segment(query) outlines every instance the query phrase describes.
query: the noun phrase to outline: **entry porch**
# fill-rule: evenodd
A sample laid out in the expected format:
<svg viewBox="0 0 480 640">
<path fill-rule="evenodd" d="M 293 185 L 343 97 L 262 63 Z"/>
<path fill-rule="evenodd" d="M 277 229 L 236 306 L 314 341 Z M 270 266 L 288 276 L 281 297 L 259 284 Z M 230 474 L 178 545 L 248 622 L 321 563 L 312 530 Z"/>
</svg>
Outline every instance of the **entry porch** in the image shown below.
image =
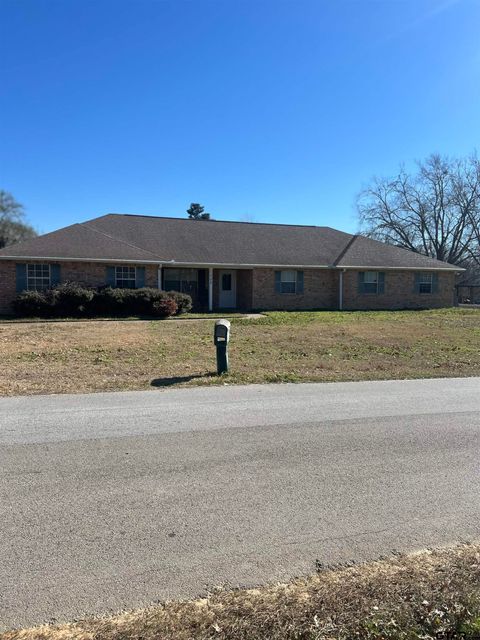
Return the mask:
<svg viewBox="0 0 480 640">
<path fill-rule="evenodd" d="M 178 267 L 162 266 L 159 270 L 159 288 L 166 291 L 178 291 L 192 296 L 193 308 L 196 311 L 237 310 L 245 311 L 252 309 L 253 275 L 253 270 L 225 266 L 221 268 L 209 267 Z"/>
</svg>

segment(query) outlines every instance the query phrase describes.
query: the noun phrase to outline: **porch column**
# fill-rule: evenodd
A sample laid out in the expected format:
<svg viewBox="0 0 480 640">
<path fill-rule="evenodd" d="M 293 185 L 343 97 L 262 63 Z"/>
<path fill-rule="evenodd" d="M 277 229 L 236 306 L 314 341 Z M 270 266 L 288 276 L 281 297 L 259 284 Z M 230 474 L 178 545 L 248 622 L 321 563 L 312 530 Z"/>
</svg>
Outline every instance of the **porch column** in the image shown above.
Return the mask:
<svg viewBox="0 0 480 640">
<path fill-rule="evenodd" d="M 158 267 L 157 286 L 159 290 L 162 290 L 162 267 L 161 263 Z"/>
<path fill-rule="evenodd" d="M 208 270 L 208 307 L 209 311 L 213 311 L 213 269 L 211 266 Z"/>
</svg>

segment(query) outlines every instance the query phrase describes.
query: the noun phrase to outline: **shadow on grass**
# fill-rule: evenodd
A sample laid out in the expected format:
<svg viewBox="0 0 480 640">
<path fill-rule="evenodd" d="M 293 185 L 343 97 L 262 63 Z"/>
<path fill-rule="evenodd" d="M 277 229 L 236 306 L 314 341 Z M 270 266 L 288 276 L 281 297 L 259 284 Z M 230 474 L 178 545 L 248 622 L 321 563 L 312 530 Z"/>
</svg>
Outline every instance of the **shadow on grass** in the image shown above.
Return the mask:
<svg viewBox="0 0 480 640">
<path fill-rule="evenodd" d="M 184 383 L 196 379 L 213 378 L 218 377 L 216 373 L 210 372 L 210 373 L 185 376 L 176 376 L 161 378 L 156 378 L 151 381 L 150 385 L 154 387 L 161 387 L 172 386 L 178 384 Z"/>
</svg>

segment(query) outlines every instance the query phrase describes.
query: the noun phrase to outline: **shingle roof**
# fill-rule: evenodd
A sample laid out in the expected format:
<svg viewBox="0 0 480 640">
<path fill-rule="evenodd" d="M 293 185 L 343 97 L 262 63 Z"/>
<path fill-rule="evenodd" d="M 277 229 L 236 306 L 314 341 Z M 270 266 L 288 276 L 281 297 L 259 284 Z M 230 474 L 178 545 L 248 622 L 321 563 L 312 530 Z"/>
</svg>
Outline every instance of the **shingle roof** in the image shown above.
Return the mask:
<svg viewBox="0 0 480 640">
<path fill-rule="evenodd" d="M 84 222 L 83 224 L 75 224 L 50 233 L 45 234 L 17 244 L 6 247 L 0 250 L 0 257 L 31 258 L 87 259 L 126 260 L 159 262 L 157 256 L 137 246 L 113 237 L 94 229 Z"/>
<path fill-rule="evenodd" d="M 335 265 L 342 267 L 366 267 L 373 268 L 377 267 L 402 268 L 417 268 L 421 269 L 430 268 L 459 270 L 459 267 L 433 259 L 418 253 L 371 239 L 363 236 L 358 235 L 353 237 L 351 242 L 344 255 L 339 258 Z"/>
<path fill-rule="evenodd" d="M 360 236 L 355 236 L 327 227 L 195 220 L 122 214 L 109 214 L 83 223 L 76 224 L 0 250 L 0 258 L 30 259 L 34 258 L 156 262 L 174 262 L 183 264 L 222 265 L 322 266 L 438 269 L 459 269 L 454 266 L 409 251 Z"/>
</svg>

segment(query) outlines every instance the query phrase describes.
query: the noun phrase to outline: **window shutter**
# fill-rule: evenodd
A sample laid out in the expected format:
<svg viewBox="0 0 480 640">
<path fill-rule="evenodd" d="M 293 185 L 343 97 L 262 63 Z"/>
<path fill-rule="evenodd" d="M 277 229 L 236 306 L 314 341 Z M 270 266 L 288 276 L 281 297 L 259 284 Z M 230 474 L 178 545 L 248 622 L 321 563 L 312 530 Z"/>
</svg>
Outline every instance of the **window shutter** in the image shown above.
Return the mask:
<svg viewBox="0 0 480 640">
<path fill-rule="evenodd" d="M 115 287 L 116 283 L 115 276 L 115 267 L 113 266 L 107 266 L 106 269 L 106 283 L 108 286 Z"/>
<path fill-rule="evenodd" d="M 378 272 L 378 280 L 377 293 L 380 294 L 384 294 L 385 290 L 385 273 L 383 272 Z"/>
<path fill-rule="evenodd" d="M 136 281 L 136 288 L 141 288 L 145 286 L 145 267 L 136 267 L 136 271 L 135 275 Z"/>
<path fill-rule="evenodd" d="M 302 271 L 297 271 L 296 280 L 296 293 L 299 294 L 303 294 L 304 290 L 304 272 Z"/>
<path fill-rule="evenodd" d="M 19 293 L 27 289 L 27 264 L 16 264 L 16 292 Z"/>
<path fill-rule="evenodd" d="M 364 292 L 364 279 L 365 273 L 363 272 L 358 272 L 358 293 L 360 293 L 360 294 Z"/>
<path fill-rule="evenodd" d="M 50 273 L 51 277 L 50 284 L 52 288 L 59 284 L 60 283 L 61 275 L 61 268 L 59 264 L 53 264 L 51 265 L 50 266 Z"/>
<path fill-rule="evenodd" d="M 437 273 L 433 273 L 432 278 L 432 293 L 438 293 L 438 275 Z"/>
<path fill-rule="evenodd" d="M 275 292 L 277 293 L 281 293 L 281 271 L 275 271 Z"/>
<path fill-rule="evenodd" d="M 414 284 L 414 293 L 419 294 L 420 292 L 420 280 L 421 274 L 419 273 L 415 273 Z"/>
</svg>

